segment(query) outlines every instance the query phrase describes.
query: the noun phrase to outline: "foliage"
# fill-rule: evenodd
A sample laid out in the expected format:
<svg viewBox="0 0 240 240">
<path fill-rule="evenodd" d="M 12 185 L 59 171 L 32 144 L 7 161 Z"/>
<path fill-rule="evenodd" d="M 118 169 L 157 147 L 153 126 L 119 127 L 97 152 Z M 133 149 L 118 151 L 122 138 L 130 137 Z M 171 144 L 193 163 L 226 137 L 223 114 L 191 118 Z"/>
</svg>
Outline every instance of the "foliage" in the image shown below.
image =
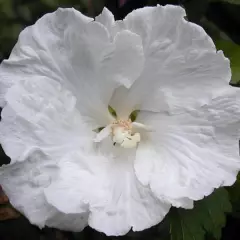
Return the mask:
<svg viewBox="0 0 240 240">
<path fill-rule="evenodd" d="M 230 212 L 231 210 L 231 203 L 230 203 L 227 191 L 223 188 L 217 190 L 211 195 L 202 200 L 195 203 L 194 209 L 190 210 L 176 209 L 170 213 L 170 224 L 171 240 L 204 240 L 205 234 L 207 232 L 213 235 L 214 239 L 220 239 L 221 235 L 221 230 L 225 223 L 225 213 Z"/>
<path fill-rule="evenodd" d="M 223 50 L 225 56 L 229 58 L 230 60 L 231 67 L 232 73 L 232 78 L 231 82 L 234 84 L 240 82 L 240 46 L 230 41 L 224 40 L 216 40 L 215 43 L 217 47 L 219 50 Z"/>
<path fill-rule="evenodd" d="M 237 180 L 233 186 L 228 188 L 227 191 L 228 189 L 229 194 L 232 204 L 233 209 L 232 214 L 233 217 L 240 218 L 240 175 L 239 173 Z"/>
</svg>

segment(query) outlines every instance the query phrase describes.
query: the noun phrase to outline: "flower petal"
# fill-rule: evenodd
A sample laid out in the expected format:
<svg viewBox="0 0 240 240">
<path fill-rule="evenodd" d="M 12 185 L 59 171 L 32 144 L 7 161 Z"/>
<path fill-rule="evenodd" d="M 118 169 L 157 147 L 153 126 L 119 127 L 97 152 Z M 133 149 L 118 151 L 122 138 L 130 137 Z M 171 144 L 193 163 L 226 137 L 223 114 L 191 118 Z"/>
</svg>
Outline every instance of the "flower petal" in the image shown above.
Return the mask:
<svg viewBox="0 0 240 240">
<path fill-rule="evenodd" d="M 104 165 L 104 161 L 102 161 L 101 157 L 97 158 L 89 153 L 87 154 L 82 151 L 78 150 L 67 154 L 57 163 L 59 169 L 59 173 L 57 177 L 52 182 L 44 191 L 47 201 L 52 205 L 58 209 L 58 210 L 67 214 L 74 214 L 89 211 L 89 206 L 97 205 L 101 202 L 104 195 L 104 187 L 102 181 L 103 176 L 100 175 L 98 169 L 101 167 L 100 162 Z"/>
<path fill-rule="evenodd" d="M 17 161 L 24 161 L 26 155 L 37 147 L 45 150 L 44 151 L 50 152 L 57 158 L 67 151 L 71 151 L 71 149 L 77 148 L 84 142 L 84 146 L 91 145 L 94 134 L 86 123 L 87 119 L 83 119 L 76 107 L 76 103 L 75 99 L 70 92 L 64 89 L 61 85 L 54 81 L 49 79 L 43 78 L 21 81 L 14 85 L 8 92 L 6 96 L 8 103 L 2 111 L 2 119 L 0 123 L 0 140 L 4 150 L 9 157 L 11 157 L 12 162 Z"/>
<path fill-rule="evenodd" d="M 124 29 L 128 29 L 142 37 L 145 60 L 145 65 L 142 74 L 129 91 L 127 89 L 121 104 L 116 111 L 122 111 L 121 109 L 127 109 L 128 113 L 135 109 L 140 110 L 149 110 L 157 112 L 162 112 L 167 111 L 171 114 L 177 112 L 181 112 L 185 109 L 191 109 L 206 104 L 214 97 L 219 95 L 222 89 L 228 87 L 231 76 L 230 64 L 221 51 L 217 52 L 212 40 L 201 27 L 192 23 L 188 22 L 184 19 L 185 13 L 182 7 L 168 5 L 164 6 L 150 7 L 136 10 L 129 14 L 123 21 Z"/>
<path fill-rule="evenodd" d="M 176 206 L 176 200 L 187 198 L 194 200 L 198 200 L 212 193 L 214 189 L 223 186 L 230 186 L 235 182 L 237 174 L 240 168 L 239 151 L 238 143 L 239 139 L 240 96 L 239 89 L 231 89 L 226 92 L 222 92 L 222 96 L 217 98 L 213 99 L 210 105 L 206 105 L 191 111 L 182 114 L 170 116 L 153 113 L 140 113 L 138 117 L 141 122 L 152 125 L 156 132 L 148 135 L 149 142 L 141 142 L 137 151 L 135 166 L 136 175 L 141 182 L 145 185 L 149 184 L 153 192 L 161 199 L 169 199 L 169 202 Z"/>
<path fill-rule="evenodd" d="M 73 9 L 60 9 L 53 13 L 44 15 L 42 18 L 37 21 L 35 25 L 25 28 L 20 35 L 17 43 L 12 51 L 9 59 L 2 62 L 0 69 L 0 80 L 1 88 L 0 98 L 1 96 L 0 106 L 3 106 L 5 101 L 4 96 L 9 87 L 10 87 L 15 83 L 20 80 L 33 77 L 37 75 L 43 76 L 47 76 L 55 80 L 60 81 L 63 79 L 61 68 L 66 64 L 64 57 L 65 47 L 63 44 L 63 40 L 64 32 L 67 27 L 73 25 L 77 28 L 81 28 L 83 25 L 93 21 L 93 19 L 86 17 L 79 12 Z"/>
<path fill-rule="evenodd" d="M 97 134 L 94 140 L 94 142 L 100 142 L 109 136 L 110 136 L 110 135 L 112 131 L 112 125 L 108 125 L 108 126 L 104 128 L 98 133 Z"/>
<path fill-rule="evenodd" d="M 167 159 L 162 156 L 160 151 L 157 151 L 155 146 L 151 143 L 141 142 L 139 146 L 137 151 L 135 164 L 134 166 L 137 177 L 141 183 L 147 186 L 149 185 L 154 194 L 162 201 L 171 204 L 176 207 L 191 208 L 193 207 L 193 201 L 184 196 L 180 197 L 176 197 L 168 194 L 169 191 L 173 191 L 174 192 L 177 187 L 181 182 L 177 183 L 177 182 L 177 180 L 181 180 L 174 175 L 178 169 L 178 163 L 174 162 L 172 164 L 171 159 Z M 167 185 L 171 190 L 164 190 L 160 191 L 152 186 L 156 186 L 154 185 L 163 186 Z M 171 178 L 175 178 L 176 182 L 172 183 L 173 184 L 167 183 Z"/>
<path fill-rule="evenodd" d="M 105 7 L 104 6 L 102 13 L 98 15 L 95 19 L 95 21 L 99 22 L 100 23 L 106 27 L 109 33 L 113 32 L 112 31 L 113 26 L 115 25 L 115 21 L 114 16 L 111 11 L 110 11 Z"/>
<path fill-rule="evenodd" d="M 148 188 L 142 186 L 136 179 L 130 159 L 128 158 L 129 154 L 122 156 L 120 149 L 117 148 L 116 151 L 112 151 L 113 155 L 109 156 L 102 146 L 96 151 L 86 152 L 78 150 L 79 151 L 68 154 L 58 162 L 59 173 L 49 186 L 44 191 L 47 201 L 61 212 L 68 214 L 81 213 L 88 208 L 90 212 L 89 225 L 99 231 L 103 232 L 108 235 L 123 235 L 129 231 L 132 227 L 134 231 L 139 231 L 152 226 L 160 222 L 169 210 L 170 204 L 163 203 L 156 199 Z M 109 150 L 109 141 L 105 147 Z"/>
<path fill-rule="evenodd" d="M 72 92 L 77 98 L 77 104 L 82 114 L 99 121 L 98 125 L 102 125 L 108 123 L 107 112 L 107 108 L 103 103 L 99 95 L 94 94 L 94 86 L 88 80 L 93 78 L 89 76 L 89 69 L 93 73 L 93 64 L 91 52 L 89 49 L 89 44 L 95 46 L 91 48 L 95 50 L 98 55 L 97 49 L 105 49 L 102 45 L 106 46 L 106 40 L 108 39 L 107 32 L 100 26 L 96 27 L 95 24 L 91 24 L 93 19 L 86 17 L 79 12 L 73 9 L 60 9 L 51 14 L 47 14 L 37 21 L 36 24 L 27 28 L 20 34 L 18 42 L 13 50 L 9 59 L 2 63 L 0 73 L 0 82 L 7 83 L 9 88 L 20 80 L 31 80 L 34 78 L 46 78 L 54 80 L 61 83 L 66 88 Z M 81 34 L 81 42 L 77 37 L 75 33 Z M 97 38 L 99 44 L 89 40 Z M 79 53 L 78 48 L 86 50 Z M 4 97 L 8 88 L 4 88 Z M 88 93 L 88 98 L 84 101 L 83 99 Z M 81 69 L 81 74 L 79 74 L 79 69 Z M 109 95 L 113 94 L 110 91 Z M 87 41 L 89 43 L 86 47 Z"/>
<path fill-rule="evenodd" d="M 115 80 L 129 89 L 134 82 L 140 75 L 142 71 L 144 63 L 144 58 L 141 38 L 138 35 L 127 30 L 119 32 L 115 37 L 114 41 L 116 48 L 114 57 L 111 64 L 108 69 L 108 73 L 113 76 Z"/>
<path fill-rule="evenodd" d="M 47 188 L 58 174 L 58 169 L 51 158 L 40 150 L 37 150 L 28 155 L 28 158 L 24 162 L 3 166 L 0 170 L 0 179 L 1 185 L 10 200 L 11 204 L 28 218 L 31 223 L 36 225 L 42 229 L 45 225 L 62 229 L 82 230 L 87 224 L 88 212 L 86 211 L 80 214 L 66 215 L 58 211 L 47 202 L 44 195 L 44 189 Z"/>
<path fill-rule="evenodd" d="M 96 230 L 103 232 L 107 235 L 125 235 L 131 228 L 135 231 L 141 231 L 158 223 L 162 220 L 169 210 L 170 206 L 169 204 L 161 202 L 154 197 L 149 188 L 141 185 L 136 178 L 133 169 L 132 160 L 135 150 L 123 149 L 120 150 L 116 147 L 111 153 L 115 152 L 112 157 L 108 156 L 109 162 L 107 168 L 105 168 L 105 176 L 106 186 L 108 190 L 107 195 L 104 196 L 108 201 L 102 206 L 92 208 L 89 219 L 89 225 Z"/>
<path fill-rule="evenodd" d="M 44 16 L 34 25 L 25 29 L 20 35 L 19 40 L 14 49 L 9 59 L 3 62 L 0 70 L 1 94 L 1 107 L 6 103 L 5 95 L 8 89 L 14 84 L 22 80 L 29 80 L 35 78 L 48 78 L 60 83 L 72 93 L 76 98 L 76 104 L 78 109 L 82 115 L 96 120 L 99 127 L 109 124 L 108 111 L 107 106 L 115 88 L 122 84 L 129 87 L 141 73 L 144 59 L 142 45 L 140 37 L 133 33 L 126 31 L 117 34 L 112 41 L 107 30 L 102 24 L 84 16 L 79 12 L 73 9 L 59 9 L 55 12 Z M 127 64 L 125 59 L 129 59 Z"/>
<path fill-rule="evenodd" d="M 94 116 L 103 114 L 103 107 L 105 116 L 107 115 L 105 112 L 115 88 L 119 85 L 123 85 L 129 88 L 141 73 L 143 66 L 144 59 L 141 38 L 137 35 L 126 30 L 118 33 L 112 41 L 105 27 L 101 24 L 97 22 L 92 22 L 87 25 L 85 31 L 83 28 L 82 32 L 70 31 L 68 34 L 69 44 L 68 48 L 74 51 L 72 59 L 70 58 L 71 66 L 76 74 L 77 78 L 75 76 L 74 85 L 78 93 L 74 94 L 79 98 L 81 96 L 82 100 L 79 107 L 81 110 L 82 106 L 85 106 L 84 115 L 89 115 L 89 108 L 94 114 Z M 99 124 L 100 126 L 107 125 L 104 122 Z M 128 62 L 124 61 L 128 58 Z"/>
<path fill-rule="evenodd" d="M 58 228 L 58 229 L 66 231 L 79 232 L 83 230 L 87 225 L 89 214 L 88 212 L 79 214 L 80 213 L 69 214 L 65 214 L 57 211 L 57 212 L 53 217 L 48 219 L 46 222 L 46 226 L 54 228 Z"/>
</svg>

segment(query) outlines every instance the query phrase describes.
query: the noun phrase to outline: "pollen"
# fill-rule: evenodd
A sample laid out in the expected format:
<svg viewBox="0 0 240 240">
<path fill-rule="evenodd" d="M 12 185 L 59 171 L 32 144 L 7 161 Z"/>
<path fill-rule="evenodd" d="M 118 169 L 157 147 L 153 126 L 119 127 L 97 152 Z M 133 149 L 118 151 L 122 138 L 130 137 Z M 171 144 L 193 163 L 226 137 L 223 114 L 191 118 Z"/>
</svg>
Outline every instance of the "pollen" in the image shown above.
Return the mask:
<svg viewBox="0 0 240 240">
<path fill-rule="evenodd" d="M 127 120 L 115 120 L 112 124 L 112 139 L 114 143 L 115 144 L 113 145 L 118 144 L 122 147 L 127 148 L 131 148 L 136 147 L 138 143 L 139 143 L 141 138 L 139 133 L 134 133 L 133 130 L 131 118 Z"/>
<path fill-rule="evenodd" d="M 114 129 L 115 126 L 121 127 L 125 129 L 126 131 L 130 131 L 131 133 L 132 129 L 132 123 L 131 119 L 125 120 L 123 120 L 119 119 L 121 120 L 115 120 L 113 123 L 112 129 Z"/>
</svg>

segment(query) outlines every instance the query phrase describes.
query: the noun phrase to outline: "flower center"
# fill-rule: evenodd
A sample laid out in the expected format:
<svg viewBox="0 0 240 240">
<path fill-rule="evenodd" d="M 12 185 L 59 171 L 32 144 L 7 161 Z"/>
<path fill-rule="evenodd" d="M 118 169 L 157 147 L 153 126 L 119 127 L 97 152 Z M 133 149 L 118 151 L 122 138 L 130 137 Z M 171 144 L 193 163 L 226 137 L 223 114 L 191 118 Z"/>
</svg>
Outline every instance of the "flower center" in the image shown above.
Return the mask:
<svg viewBox="0 0 240 240">
<path fill-rule="evenodd" d="M 111 128 L 112 132 L 112 139 L 114 143 L 115 144 L 113 145 L 118 144 L 122 147 L 127 148 L 132 148 L 137 146 L 137 145 L 140 141 L 141 140 L 140 133 L 133 133 L 133 128 L 131 119 L 127 120 L 115 120 L 112 124 Z"/>
<path fill-rule="evenodd" d="M 110 117 L 110 124 L 104 127 L 99 127 L 98 129 L 92 130 L 97 133 L 94 139 L 94 142 L 98 143 L 111 136 L 112 141 L 114 146 L 117 144 L 122 147 L 125 148 L 132 148 L 137 147 L 138 144 L 141 140 L 141 136 L 139 132 L 137 131 L 141 131 L 141 133 L 147 131 L 152 131 L 151 127 L 145 125 L 141 123 L 139 123 L 135 121 L 139 112 L 139 110 L 134 110 L 129 116 L 128 120 L 124 119 L 118 118 L 116 111 L 110 106 L 108 106 L 109 113 L 110 113 L 112 117 Z"/>
</svg>

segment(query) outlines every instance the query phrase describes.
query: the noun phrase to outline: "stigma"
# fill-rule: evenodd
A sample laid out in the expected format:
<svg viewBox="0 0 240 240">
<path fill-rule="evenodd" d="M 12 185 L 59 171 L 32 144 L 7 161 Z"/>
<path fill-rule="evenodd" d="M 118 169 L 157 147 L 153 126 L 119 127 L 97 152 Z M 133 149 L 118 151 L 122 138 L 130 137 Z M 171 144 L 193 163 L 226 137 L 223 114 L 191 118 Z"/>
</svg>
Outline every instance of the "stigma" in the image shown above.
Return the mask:
<svg viewBox="0 0 240 240">
<path fill-rule="evenodd" d="M 117 144 L 124 148 L 133 148 L 137 146 L 141 139 L 140 133 L 135 133 L 133 132 L 133 128 L 131 120 L 130 119 L 128 120 L 117 120 L 113 122 L 111 127 L 112 139 L 114 145 Z"/>
</svg>

